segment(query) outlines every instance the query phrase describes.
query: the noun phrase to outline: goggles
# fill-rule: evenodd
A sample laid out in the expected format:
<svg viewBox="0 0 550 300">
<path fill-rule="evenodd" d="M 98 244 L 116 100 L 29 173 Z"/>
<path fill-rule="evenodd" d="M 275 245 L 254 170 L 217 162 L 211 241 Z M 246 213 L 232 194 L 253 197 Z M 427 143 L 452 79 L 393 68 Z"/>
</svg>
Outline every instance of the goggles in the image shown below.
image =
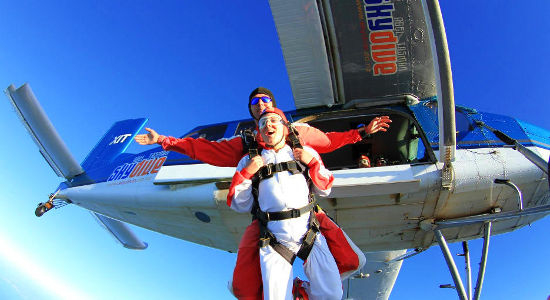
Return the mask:
<svg viewBox="0 0 550 300">
<path fill-rule="evenodd" d="M 258 125 L 260 129 L 266 128 L 265 127 L 269 124 L 275 124 L 273 125 L 280 124 L 284 124 L 284 121 L 280 116 L 276 115 L 270 115 L 268 116 L 263 117 L 258 121 Z"/>
<path fill-rule="evenodd" d="M 269 103 L 273 100 L 269 97 L 265 96 L 261 97 L 255 97 L 251 99 L 250 105 L 254 105 L 258 104 L 260 100 L 264 103 Z"/>
</svg>

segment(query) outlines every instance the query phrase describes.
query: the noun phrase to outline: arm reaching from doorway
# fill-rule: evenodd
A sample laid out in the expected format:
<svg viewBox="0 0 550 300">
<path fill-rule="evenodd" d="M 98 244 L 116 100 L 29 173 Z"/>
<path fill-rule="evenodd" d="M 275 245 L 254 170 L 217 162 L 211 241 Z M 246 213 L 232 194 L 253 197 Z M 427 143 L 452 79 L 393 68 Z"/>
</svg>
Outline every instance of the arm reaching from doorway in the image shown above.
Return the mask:
<svg viewBox="0 0 550 300">
<path fill-rule="evenodd" d="M 319 153 L 328 153 L 336 150 L 346 145 L 357 143 L 363 139 L 367 139 L 372 134 L 379 132 L 386 132 L 390 126 L 391 120 L 388 116 L 380 116 L 373 119 L 368 125 L 360 128 L 342 132 L 332 132 L 324 133 L 317 129 L 306 124 L 300 123 L 295 127 L 299 133 L 300 138 L 304 144 L 314 148 Z"/>
</svg>

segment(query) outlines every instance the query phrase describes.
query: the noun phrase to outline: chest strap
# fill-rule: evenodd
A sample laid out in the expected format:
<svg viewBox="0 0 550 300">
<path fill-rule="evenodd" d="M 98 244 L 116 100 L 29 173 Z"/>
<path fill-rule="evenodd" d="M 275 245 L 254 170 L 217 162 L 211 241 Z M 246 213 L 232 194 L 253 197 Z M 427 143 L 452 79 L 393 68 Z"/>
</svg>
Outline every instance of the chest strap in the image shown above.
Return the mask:
<svg viewBox="0 0 550 300">
<path fill-rule="evenodd" d="M 265 165 L 259 169 L 256 175 L 260 181 L 272 177 L 275 173 L 279 172 L 288 171 L 293 174 L 297 174 L 302 173 L 307 169 L 301 162 L 293 161 L 280 162 L 282 163 L 272 164 L 272 163 Z"/>
<path fill-rule="evenodd" d="M 271 221 L 276 221 L 288 219 L 293 218 L 297 218 L 313 210 L 316 204 L 316 201 L 312 201 L 307 205 L 303 207 L 296 209 L 292 209 L 287 211 L 273 212 L 264 212 L 258 209 L 255 213 L 256 216 L 260 221 L 265 223 Z"/>
</svg>

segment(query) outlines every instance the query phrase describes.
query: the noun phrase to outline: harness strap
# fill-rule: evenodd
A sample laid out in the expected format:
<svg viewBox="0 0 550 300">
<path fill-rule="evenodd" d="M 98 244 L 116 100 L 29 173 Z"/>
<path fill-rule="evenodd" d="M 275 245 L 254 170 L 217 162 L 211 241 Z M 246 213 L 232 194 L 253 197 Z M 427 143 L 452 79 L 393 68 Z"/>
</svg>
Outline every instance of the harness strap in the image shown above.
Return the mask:
<svg viewBox="0 0 550 300">
<path fill-rule="evenodd" d="M 299 148 L 303 148 L 298 137 L 299 134 L 293 124 L 288 124 L 289 133 L 287 137 L 287 138 L 290 142 L 293 149 Z"/>
<path fill-rule="evenodd" d="M 246 129 L 241 131 L 241 136 L 243 145 L 243 149 L 244 151 L 248 151 L 249 157 L 250 158 L 252 158 L 260 154 L 259 148 L 258 150 L 259 146 L 256 140 L 254 133 L 251 129 Z"/>
<path fill-rule="evenodd" d="M 267 230 L 266 226 L 260 225 L 260 238 L 259 243 L 260 249 L 269 245 L 287 261 L 288 263 L 293 264 L 297 255 L 284 245 L 277 241 L 276 237 L 268 230 Z"/>
<path fill-rule="evenodd" d="M 304 261 L 306 261 L 313 247 L 317 232 L 319 232 L 320 225 L 314 213 L 312 216 L 310 219 L 310 227 L 306 233 L 303 238 L 302 244 L 298 252 L 297 251 L 297 256 Z"/>
<path fill-rule="evenodd" d="M 276 221 L 288 219 L 293 218 L 297 218 L 313 210 L 316 204 L 316 201 L 312 201 L 307 205 L 303 207 L 296 209 L 292 209 L 287 211 L 273 212 L 264 212 L 258 209 L 255 213 L 256 216 L 260 221 L 265 223 L 271 221 Z"/>
<path fill-rule="evenodd" d="M 300 248 L 296 254 L 284 245 L 277 241 L 276 237 L 267 229 L 267 222 L 260 221 L 260 237 L 259 244 L 260 248 L 265 247 L 269 245 L 278 253 L 288 262 L 292 265 L 294 263 L 296 256 L 305 261 L 306 261 L 313 247 L 317 232 L 319 232 L 319 223 L 314 213 L 310 214 L 309 228 L 306 232 L 302 238 L 302 242 Z"/>
<path fill-rule="evenodd" d="M 297 174 L 302 173 L 307 169 L 302 163 L 295 161 L 288 161 L 275 164 L 272 163 L 265 165 L 259 169 L 256 175 L 260 181 L 271 177 L 278 172 L 288 171 L 293 174 Z"/>
</svg>

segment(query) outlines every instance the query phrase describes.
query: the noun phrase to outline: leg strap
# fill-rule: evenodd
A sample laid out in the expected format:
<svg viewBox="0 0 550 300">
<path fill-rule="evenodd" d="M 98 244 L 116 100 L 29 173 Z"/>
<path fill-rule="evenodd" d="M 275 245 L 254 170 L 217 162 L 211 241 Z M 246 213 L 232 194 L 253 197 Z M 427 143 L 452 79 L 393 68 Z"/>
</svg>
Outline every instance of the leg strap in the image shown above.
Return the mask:
<svg viewBox="0 0 550 300">
<path fill-rule="evenodd" d="M 297 254 L 297 256 L 305 262 L 307 259 L 313 247 L 316 237 L 317 232 L 319 232 L 319 223 L 316 218 L 315 213 L 312 212 L 310 216 L 310 225 L 308 230 L 303 237 L 302 244 Z"/>
<path fill-rule="evenodd" d="M 278 253 L 288 262 L 292 265 L 294 263 L 296 256 L 291 250 L 282 244 L 278 242 L 276 238 L 267 228 L 264 223 L 260 222 L 260 233 L 259 246 L 260 248 L 265 247 L 269 245 Z"/>
<path fill-rule="evenodd" d="M 310 218 L 310 224 L 309 228 L 302 238 L 302 244 L 296 255 L 288 248 L 282 244 L 278 242 L 276 238 L 267 228 L 266 224 L 260 221 L 260 237 L 259 244 L 260 248 L 264 247 L 269 245 L 286 260 L 292 265 L 294 262 L 297 255 L 300 258 L 304 261 L 306 261 L 313 247 L 317 232 L 319 232 L 319 224 L 316 218 L 314 213 L 311 213 Z"/>
</svg>

